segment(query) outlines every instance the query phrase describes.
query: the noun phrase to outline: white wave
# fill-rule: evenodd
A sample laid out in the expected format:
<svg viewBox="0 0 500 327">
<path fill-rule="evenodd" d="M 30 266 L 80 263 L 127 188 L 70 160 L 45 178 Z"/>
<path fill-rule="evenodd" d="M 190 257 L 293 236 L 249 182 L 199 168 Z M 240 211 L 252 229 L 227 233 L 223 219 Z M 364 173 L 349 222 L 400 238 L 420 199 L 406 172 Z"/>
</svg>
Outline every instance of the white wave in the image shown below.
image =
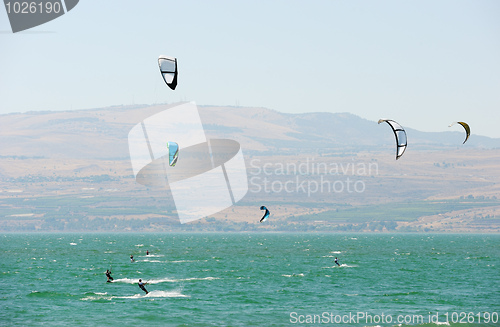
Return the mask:
<svg viewBox="0 0 500 327">
<path fill-rule="evenodd" d="M 74 245 L 73 246 L 77 245 L 77 243 L 70 243 L 70 245 Z"/>
<path fill-rule="evenodd" d="M 127 278 L 123 278 L 121 279 L 114 279 L 113 283 L 124 283 L 133 284 L 138 283 L 138 279 L 131 279 Z"/>
<path fill-rule="evenodd" d="M 154 260 L 145 259 L 143 260 L 138 260 L 141 262 L 148 262 L 161 263 L 166 261 Z"/>
<path fill-rule="evenodd" d="M 179 282 L 194 281 L 213 280 L 221 279 L 217 277 L 212 277 L 208 276 L 210 277 L 203 277 L 181 278 L 177 279 L 167 278 L 153 279 L 141 278 L 145 284 L 157 284 L 166 282 L 170 283 Z M 140 278 L 133 279 L 127 278 L 123 278 L 121 279 L 115 279 L 113 282 L 132 284 L 137 284 L 139 279 Z"/>
<path fill-rule="evenodd" d="M 176 290 L 172 291 L 167 291 L 155 290 L 150 292 L 147 294 L 136 294 L 129 296 L 111 296 L 106 293 L 93 293 L 96 295 L 90 295 L 83 298 L 80 300 L 87 301 L 97 300 L 128 299 L 152 298 L 169 298 L 180 297 L 185 298 L 190 296 L 181 293 L 181 292 Z"/>
<path fill-rule="evenodd" d="M 145 280 L 147 284 L 157 284 L 165 282 L 175 282 L 175 280 L 170 278 L 162 278 L 160 279 L 153 279 Z"/>
<path fill-rule="evenodd" d="M 197 278 L 196 277 L 192 278 L 179 279 L 176 281 L 189 281 L 206 280 L 216 280 L 221 278 L 215 277 L 211 277 Z"/>
<path fill-rule="evenodd" d="M 302 273 L 298 274 L 293 274 L 289 275 L 285 274 L 281 275 L 284 277 L 302 277 L 305 275 Z"/>
<path fill-rule="evenodd" d="M 150 255 L 144 255 L 139 257 L 164 257 L 164 255 L 162 254 L 155 254 L 157 255 L 153 254 L 148 254 Z"/>
<path fill-rule="evenodd" d="M 177 281 L 169 278 L 153 279 L 151 279 L 141 278 L 145 283 L 150 284 L 156 284 L 166 282 L 174 282 Z M 120 279 L 116 279 L 112 282 L 126 283 L 131 284 L 137 284 L 139 279 L 139 278 L 132 279 L 128 278 L 124 278 Z"/>
<path fill-rule="evenodd" d="M 341 264 L 340 267 L 356 267 L 358 266 L 354 265 Z"/>
<path fill-rule="evenodd" d="M 109 299 L 111 299 L 111 296 L 108 295 L 107 292 L 101 293 L 103 292 L 96 292 L 92 294 L 94 295 L 89 295 L 81 299 L 85 301 L 92 300 Z"/>
<path fill-rule="evenodd" d="M 339 266 L 335 264 L 335 265 L 332 266 L 322 267 L 324 269 L 341 268 L 342 267 L 359 267 L 355 265 L 340 264 L 342 265 Z"/>
<path fill-rule="evenodd" d="M 138 244 L 134 246 L 138 247 L 142 247 L 145 245 L 143 244 Z"/>
<path fill-rule="evenodd" d="M 88 296 L 81 299 L 83 301 L 88 301 L 99 300 L 104 299 L 111 300 L 112 297 L 102 296 L 99 295 L 95 296 Z"/>
<path fill-rule="evenodd" d="M 341 251 L 332 251 L 328 253 L 340 254 L 343 252 Z"/>
<path fill-rule="evenodd" d="M 132 296 L 126 296 L 120 297 L 116 296 L 111 298 L 137 299 L 142 298 L 166 298 L 177 297 L 181 297 L 185 298 L 190 296 L 185 295 L 178 291 L 166 291 L 154 290 L 156 291 L 151 291 L 147 294 L 136 294 Z"/>
</svg>

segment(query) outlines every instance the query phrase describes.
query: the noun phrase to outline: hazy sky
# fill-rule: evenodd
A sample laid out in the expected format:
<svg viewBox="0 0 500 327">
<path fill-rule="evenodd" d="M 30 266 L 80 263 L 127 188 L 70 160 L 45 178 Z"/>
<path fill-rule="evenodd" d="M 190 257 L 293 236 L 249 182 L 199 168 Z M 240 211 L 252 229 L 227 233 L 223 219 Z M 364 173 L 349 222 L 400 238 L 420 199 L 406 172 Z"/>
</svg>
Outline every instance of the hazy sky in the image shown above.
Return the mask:
<svg viewBox="0 0 500 327">
<path fill-rule="evenodd" d="M 48 110 L 76 110 L 127 104 L 148 104 L 191 100 L 200 105 L 226 105 L 259 106 L 291 113 L 319 111 L 328 112 L 349 112 L 374 121 L 380 118 L 391 118 L 406 126 L 425 131 L 448 131 L 451 121 L 468 121 L 474 134 L 500 138 L 500 1 L 274 1 L 192 1 L 82 0 L 74 9 L 57 19 L 24 32 L 12 34 L 5 9 L 0 7 L 0 113 Z M 178 57 L 179 66 L 178 88 L 173 92 L 164 84 L 157 68 L 157 59 L 160 54 Z"/>
</svg>

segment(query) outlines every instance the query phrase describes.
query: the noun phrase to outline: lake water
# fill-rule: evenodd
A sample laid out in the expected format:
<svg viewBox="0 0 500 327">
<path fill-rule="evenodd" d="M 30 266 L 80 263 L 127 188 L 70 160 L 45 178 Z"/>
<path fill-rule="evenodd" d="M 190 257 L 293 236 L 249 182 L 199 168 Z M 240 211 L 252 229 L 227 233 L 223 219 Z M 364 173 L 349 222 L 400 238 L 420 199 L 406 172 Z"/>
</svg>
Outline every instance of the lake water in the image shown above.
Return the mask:
<svg viewBox="0 0 500 327">
<path fill-rule="evenodd" d="M 4 234 L 0 235 L 0 267 L 3 292 L 0 296 L 0 325 L 125 326 L 291 326 L 311 324 L 335 326 L 500 326 L 500 234 L 456 234 L 273 234 L 269 233 L 227 234 L 223 233 L 189 234 Z M 147 282 L 147 296 L 137 285 L 139 277 Z M 113 283 L 106 283 L 105 269 L 112 269 Z M 129 255 L 134 255 L 136 262 L 130 263 Z M 340 267 L 334 264 L 335 257 L 339 258 Z"/>
</svg>

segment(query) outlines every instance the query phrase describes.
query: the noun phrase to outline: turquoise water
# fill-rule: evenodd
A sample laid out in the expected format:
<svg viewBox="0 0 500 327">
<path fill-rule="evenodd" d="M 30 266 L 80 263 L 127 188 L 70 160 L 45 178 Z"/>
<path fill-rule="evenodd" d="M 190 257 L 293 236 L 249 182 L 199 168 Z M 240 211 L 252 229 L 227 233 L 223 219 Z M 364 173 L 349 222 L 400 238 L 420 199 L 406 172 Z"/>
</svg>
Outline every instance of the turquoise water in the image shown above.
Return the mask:
<svg viewBox="0 0 500 327">
<path fill-rule="evenodd" d="M 452 326 L 500 326 L 500 235 L 389 234 L 212 234 L 0 234 L 0 268 L 3 291 L 0 297 L 0 325 L 123 326 L 292 326 L 315 322 L 319 325 L 352 326 L 397 326 L 406 319 L 407 325 L 441 326 L 448 319 Z M 147 282 L 148 296 L 136 284 L 140 277 Z M 115 282 L 106 284 L 105 270 L 110 268 Z M 429 323 L 429 316 L 437 318 L 439 324 Z M 137 261 L 131 264 L 129 257 L 132 253 Z M 339 257 L 340 267 L 334 264 L 334 257 Z"/>
</svg>

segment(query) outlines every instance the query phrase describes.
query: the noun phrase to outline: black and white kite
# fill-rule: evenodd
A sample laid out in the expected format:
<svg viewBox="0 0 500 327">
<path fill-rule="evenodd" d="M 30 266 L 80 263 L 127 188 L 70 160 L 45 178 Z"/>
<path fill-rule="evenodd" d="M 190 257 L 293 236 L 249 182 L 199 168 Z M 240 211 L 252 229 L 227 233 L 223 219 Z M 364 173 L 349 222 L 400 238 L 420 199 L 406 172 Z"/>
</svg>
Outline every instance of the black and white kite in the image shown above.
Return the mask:
<svg viewBox="0 0 500 327">
<path fill-rule="evenodd" d="M 397 148 L 396 151 L 396 160 L 397 160 L 402 156 L 406 149 L 407 145 L 407 138 L 406 133 L 402 126 L 400 125 L 396 122 L 392 120 L 386 119 L 379 119 L 378 124 L 385 122 L 390 125 L 395 135 Z"/>
<path fill-rule="evenodd" d="M 165 82 L 172 90 L 175 90 L 177 83 L 178 70 L 177 67 L 177 59 L 172 57 L 161 55 L 158 59 L 158 63 L 160 71 Z"/>
</svg>

